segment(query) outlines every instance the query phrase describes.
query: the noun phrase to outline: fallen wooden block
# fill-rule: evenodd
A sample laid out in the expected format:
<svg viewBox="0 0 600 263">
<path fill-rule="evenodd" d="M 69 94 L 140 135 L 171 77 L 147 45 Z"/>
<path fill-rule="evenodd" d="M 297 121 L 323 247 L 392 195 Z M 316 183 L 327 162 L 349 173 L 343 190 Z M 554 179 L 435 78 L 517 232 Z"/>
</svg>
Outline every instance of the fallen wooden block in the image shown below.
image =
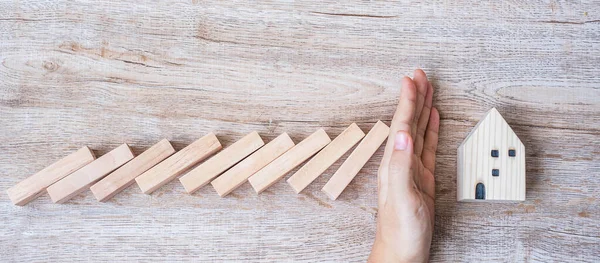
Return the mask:
<svg viewBox="0 0 600 263">
<path fill-rule="evenodd" d="M 47 191 L 54 203 L 63 203 L 71 199 L 71 198 L 84 191 L 92 184 L 135 157 L 127 144 L 123 144 L 78 170 L 55 183 L 47 188 Z"/>
<path fill-rule="evenodd" d="M 329 197 L 330 199 L 335 200 L 342 192 L 377 150 L 389 135 L 389 127 L 379 120 L 354 150 L 325 185 L 322 189 Z"/>
<path fill-rule="evenodd" d="M 90 189 L 98 201 L 103 202 L 107 201 L 115 195 L 135 182 L 135 178 L 173 154 L 175 150 L 168 140 L 164 139 L 159 142 L 148 149 L 124 165 L 90 187 Z"/>
<path fill-rule="evenodd" d="M 248 178 L 294 146 L 295 145 L 287 133 L 284 133 L 279 136 L 233 167 L 211 182 L 212 185 L 218 194 L 223 197 L 230 193 L 244 183 Z"/>
<path fill-rule="evenodd" d="M 264 145 L 264 142 L 257 132 L 252 132 L 225 149 L 216 155 L 194 169 L 179 179 L 187 192 L 191 194 L 210 182 L 213 179 Z"/>
<path fill-rule="evenodd" d="M 297 194 L 299 193 L 311 183 L 329 167 L 332 165 L 365 136 L 364 132 L 354 123 L 353 123 L 332 141 L 301 168 L 287 180 L 287 181 Z"/>
<path fill-rule="evenodd" d="M 95 155 L 88 147 L 84 146 L 77 151 L 63 158 L 15 185 L 7 190 L 7 193 L 12 203 L 15 205 L 23 206 L 34 199 L 43 194 L 47 187 L 63 178 L 94 160 L 95 160 Z"/>
<path fill-rule="evenodd" d="M 209 133 L 155 166 L 134 179 L 144 194 L 149 194 L 171 181 L 191 167 L 214 153 L 222 148 L 221 144 L 217 138 L 213 133 Z"/>
<path fill-rule="evenodd" d="M 249 176 L 248 180 L 256 192 L 260 193 L 281 179 L 290 171 L 312 156 L 332 141 L 323 129 L 319 129 L 301 142 L 250 177 Z"/>
</svg>

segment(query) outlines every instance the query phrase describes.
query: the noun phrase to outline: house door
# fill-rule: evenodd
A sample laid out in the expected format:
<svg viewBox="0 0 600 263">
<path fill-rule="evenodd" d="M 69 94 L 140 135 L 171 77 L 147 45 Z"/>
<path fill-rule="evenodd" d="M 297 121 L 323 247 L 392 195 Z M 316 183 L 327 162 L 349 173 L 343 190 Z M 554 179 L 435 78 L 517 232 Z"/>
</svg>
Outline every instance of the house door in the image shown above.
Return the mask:
<svg viewBox="0 0 600 263">
<path fill-rule="evenodd" d="M 480 199 L 485 200 L 485 187 L 483 183 L 479 183 L 476 185 L 475 198 L 476 199 Z"/>
</svg>

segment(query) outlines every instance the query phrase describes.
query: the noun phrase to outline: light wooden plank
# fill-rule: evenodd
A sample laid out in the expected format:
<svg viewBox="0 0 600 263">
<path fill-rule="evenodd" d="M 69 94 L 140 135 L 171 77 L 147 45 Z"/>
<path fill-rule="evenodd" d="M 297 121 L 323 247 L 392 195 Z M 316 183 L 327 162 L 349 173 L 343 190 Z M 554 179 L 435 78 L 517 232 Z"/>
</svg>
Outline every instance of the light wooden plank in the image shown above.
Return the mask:
<svg viewBox="0 0 600 263">
<path fill-rule="evenodd" d="M 95 155 L 86 145 L 75 152 L 59 160 L 33 175 L 25 179 L 7 190 L 7 193 L 12 203 L 15 205 L 23 206 L 45 192 L 46 188 L 54 183 L 70 174 L 80 168 L 95 160 Z"/>
<path fill-rule="evenodd" d="M 142 192 L 146 194 L 150 194 L 157 189 L 171 181 L 191 167 L 213 154 L 222 148 L 221 144 L 218 139 L 213 133 L 209 133 L 173 155 L 136 178 L 135 179 Z"/>
<path fill-rule="evenodd" d="M 287 133 L 283 133 L 276 138 L 236 165 L 211 182 L 212 185 L 218 194 L 222 197 L 226 196 L 245 182 L 246 182 L 248 178 L 294 146 L 294 143 Z"/>
<path fill-rule="evenodd" d="M 353 123 L 339 135 L 330 143 L 318 153 L 301 168 L 288 179 L 287 181 L 297 194 L 299 193 L 311 183 L 329 167 L 345 154 L 349 150 L 365 136 L 364 132 L 354 123 Z"/>
<path fill-rule="evenodd" d="M 338 169 L 330 179 L 324 186 L 322 190 L 330 199 L 334 200 L 338 198 L 339 196 L 350 183 L 362 168 L 387 138 L 389 134 L 389 127 L 381 121 L 378 121 L 359 144 L 356 148 Z"/>
<path fill-rule="evenodd" d="M 331 140 L 327 134 L 323 129 L 319 129 L 301 142 L 250 177 L 249 176 L 248 180 L 256 192 L 260 193 L 281 179 L 290 171 L 312 156 L 328 144 Z"/>
<path fill-rule="evenodd" d="M 85 166 L 62 179 L 48 187 L 47 191 L 54 203 L 63 203 L 69 200 L 73 197 L 86 190 L 91 185 L 119 167 L 134 158 L 134 155 L 130 148 L 127 144 L 123 144 L 107 153 Z"/>
<path fill-rule="evenodd" d="M 124 165 L 108 175 L 90 187 L 90 189 L 98 201 L 105 202 L 135 182 L 135 178 L 176 152 L 169 141 L 167 139 L 163 139 Z"/>
<path fill-rule="evenodd" d="M 258 133 L 259 132 L 254 131 L 236 142 L 219 153 L 180 178 L 179 180 L 187 192 L 191 194 L 207 184 L 213 179 L 264 145 L 264 142 Z"/>
</svg>

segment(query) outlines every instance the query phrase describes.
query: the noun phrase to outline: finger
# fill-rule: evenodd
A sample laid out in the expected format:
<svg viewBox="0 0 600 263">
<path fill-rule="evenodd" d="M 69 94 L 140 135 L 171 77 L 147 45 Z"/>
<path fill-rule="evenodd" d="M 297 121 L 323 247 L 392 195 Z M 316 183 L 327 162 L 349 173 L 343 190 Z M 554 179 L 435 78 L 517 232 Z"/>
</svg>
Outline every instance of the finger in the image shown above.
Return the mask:
<svg viewBox="0 0 600 263">
<path fill-rule="evenodd" d="M 394 136 L 393 146 L 388 173 L 389 177 L 389 188 L 393 191 L 404 191 L 409 189 L 415 184 L 411 169 L 413 168 L 412 162 L 413 154 L 413 142 L 408 132 L 404 131 L 398 131 Z"/>
<path fill-rule="evenodd" d="M 417 89 L 417 96 L 415 108 L 415 113 L 412 124 L 411 131 L 411 135 L 414 139 L 416 135 L 417 125 L 422 111 L 428 87 L 428 82 L 427 77 L 424 71 L 420 69 L 414 70 L 414 82 Z"/>
<path fill-rule="evenodd" d="M 429 121 L 431 108 L 432 104 L 433 90 L 431 83 L 428 83 L 428 87 L 423 108 L 417 124 L 417 129 L 415 141 L 415 154 L 419 157 L 421 157 L 423 147 L 425 132 Z"/>
<path fill-rule="evenodd" d="M 413 81 L 408 77 L 404 77 L 401 82 L 401 92 L 398 104 L 391 123 L 390 126 L 390 132 L 378 174 L 378 186 L 379 188 L 380 206 L 382 203 L 381 197 L 387 197 L 388 187 L 388 172 L 390 161 L 394 146 L 393 147 L 394 137 L 398 131 L 404 131 L 410 134 L 411 130 L 411 124 L 414 117 L 415 106 L 417 94 L 416 87 Z"/>
<path fill-rule="evenodd" d="M 421 174 L 422 178 L 420 179 L 421 185 L 420 187 L 424 193 L 430 197 L 431 199 L 435 200 L 435 179 L 433 173 L 426 169 L 423 170 L 425 171 Z"/>
<path fill-rule="evenodd" d="M 414 117 L 417 94 L 416 87 L 413 81 L 408 77 L 403 77 L 401 84 L 402 85 L 400 98 L 390 126 L 390 134 L 388 140 L 390 141 L 394 141 L 393 136 L 395 136 L 398 131 L 405 131 L 409 133 L 411 132 L 411 125 Z M 391 155 L 392 151 L 392 144 L 388 143 L 385 150 L 384 159 L 386 156 L 388 160 Z"/>
<path fill-rule="evenodd" d="M 402 80 L 401 94 L 397 108 L 392 121 L 392 125 L 393 135 L 400 130 L 411 132 L 411 127 L 415 114 L 417 99 L 417 93 L 416 86 L 412 79 L 408 77 L 404 77 Z"/>
<path fill-rule="evenodd" d="M 434 174 L 435 170 L 435 165 L 436 153 L 438 144 L 439 124 L 439 114 L 436 108 L 432 107 L 428 125 L 427 127 L 424 144 L 422 156 L 422 160 L 424 167 Z"/>
<path fill-rule="evenodd" d="M 404 77 L 401 82 L 401 92 L 398 104 L 391 123 L 390 126 L 390 132 L 380 167 L 385 171 L 380 174 L 384 175 L 387 174 L 387 169 L 392 151 L 394 138 L 396 132 L 401 131 L 411 132 L 410 124 L 411 124 L 414 117 L 414 113 L 417 94 L 416 87 L 411 79 L 407 77 Z M 380 178 L 380 180 L 386 180 L 386 178 Z M 385 185 L 384 181 L 379 185 Z"/>
</svg>

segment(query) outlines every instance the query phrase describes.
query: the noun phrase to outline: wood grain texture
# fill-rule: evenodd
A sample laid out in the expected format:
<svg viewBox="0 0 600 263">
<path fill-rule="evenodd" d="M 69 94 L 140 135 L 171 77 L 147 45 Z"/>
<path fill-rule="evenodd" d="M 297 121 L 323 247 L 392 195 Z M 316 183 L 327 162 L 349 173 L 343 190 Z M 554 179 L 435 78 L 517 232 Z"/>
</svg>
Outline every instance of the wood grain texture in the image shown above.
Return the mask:
<svg viewBox="0 0 600 263">
<path fill-rule="evenodd" d="M 66 202 L 75 196 L 87 190 L 90 186 L 127 162 L 134 158 L 134 154 L 126 143 L 119 146 L 95 160 L 53 184 L 46 189 L 51 200 L 55 203 L 62 203 Z"/>
<path fill-rule="evenodd" d="M 214 133 L 211 132 L 195 141 L 147 171 L 135 179 L 140 189 L 146 194 L 150 194 L 159 188 L 167 184 L 192 167 L 221 149 L 222 145 Z"/>
<path fill-rule="evenodd" d="M 264 145 L 264 142 L 258 133 L 259 132 L 254 131 L 245 136 L 233 144 L 209 159 L 186 174 L 179 179 L 187 193 L 191 194 L 212 181 L 216 177 Z"/>
<path fill-rule="evenodd" d="M 286 131 L 297 143 L 322 126 L 333 139 L 354 121 L 365 132 L 380 118 L 388 125 L 396 106 L 401 77 L 420 67 L 426 71 L 436 89 L 434 104 L 442 114 L 436 172 L 436 223 L 431 252 L 431 262 L 599 262 L 600 242 L 600 0 L 423 1 L 212 1 L 53 1 L 0 1 L 0 166 L 0 189 L 5 190 L 86 144 L 100 156 L 126 140 L 137 155 L 164 137 L 170 140 L 177 151 L 213 130 L 225 147 L 254 130 L 267 142 Z M 55 205 L 44 195 L 22 207 L 13 206 L 6 194 L 0 194 L 0 259 L 7 262 L 129 261 L 326 262 L 365 262 L 374 238 L 377 207 L 377 172 L 382 146 L 335 202 L 320 190 L 343 161 L 338 161 L 297 196 L 285 182 L 277 183 L 258 196 L 247 183 L 222 199 L 208 186 L 188 196 L 179 183 L 168 184 L 148 196 L 131 186 L 107 202 L 99 203 L 91 194 L 75 196 L 66 206 Z M 490 107 L 497 107 L 526 147 L 527 200 L 521 203 L 456 203 L 456 149 Z"/>
<path fill-rule="evenodd" d="M 376 121 L 378 122 L 372 127 L 364 138 L 352 152 L 348 157 L 331 177 L 323 187 L 322 190 L 331 200 L 336 200 L 339 196 L 376 152 L 388 137 L 390 133 L 390 129 L 387 125 L 380 121 Z"/>
<path fill-rule="evenodd" d="M 274 160 L 296 145 L 294 143 L 287 133 L 283 133 L 271 141 L 251 155 L 240 162 L 211 182 L 212 185 L 215 190 L 221 197 L 225 196 L 248 180 L 248 178 Z"/>
<path fill-rule="evenodd" d="M 484 200 L 491 201 L 524 201 L 526 196 L 526 172 L 525 147 L 521 141 L 501 115 L 497 109 L 493 108 L 484 114 L 481 120 L 467 136 L 458 148 L 457 155 L 457 201 L 476 201 L 476 185 L 481 184 L 484 191 Z M 515 150 L 515 157 L 508 156 L 509 150 Z M 492 169 L 497 169 L 498 176 L 492 176 Z M 493 157 L 491 152 L 496 150 L 497 156 Z"/>
<path fill-rule="evenodd" d="M 349 150 L 365 136 L 364 132 L 353 122 L 351 125 L 308 161 L 298 171 L 288 178 L 287 183 L 293 188 L 296 193 L 299 193 L 311 183 Z"/>
<path fill-rule="evenodd" d="M 312 134 L 263 168 L 247 179 L 258 195 L 283 178 L 288 173 L 313 156 L 327 145 L 331 140 L 327 133 L 322 129 L 320 128 Z"/>
<path fill-rule="evenodd" d="M 38 172 L 15 185 L 7 190 L 7 194 L 13 204 L 23 206 L 45 192 L 46 188 L 56 182 L 82 167 L 95 160 L 95 155 L 88 147 L 84 146 L 78 150 L 59 160 Z"/>
<path fill-rule="evenodd" d="M 98 201 L 104 202 L 111 198 L 135 182 L 135 178 L 154 166 L 174 153 L 176 151 L 168 140 L 163 139 L 124 165 L 108 175 L 90 187 L 91 191 Z"/>
</svg>

